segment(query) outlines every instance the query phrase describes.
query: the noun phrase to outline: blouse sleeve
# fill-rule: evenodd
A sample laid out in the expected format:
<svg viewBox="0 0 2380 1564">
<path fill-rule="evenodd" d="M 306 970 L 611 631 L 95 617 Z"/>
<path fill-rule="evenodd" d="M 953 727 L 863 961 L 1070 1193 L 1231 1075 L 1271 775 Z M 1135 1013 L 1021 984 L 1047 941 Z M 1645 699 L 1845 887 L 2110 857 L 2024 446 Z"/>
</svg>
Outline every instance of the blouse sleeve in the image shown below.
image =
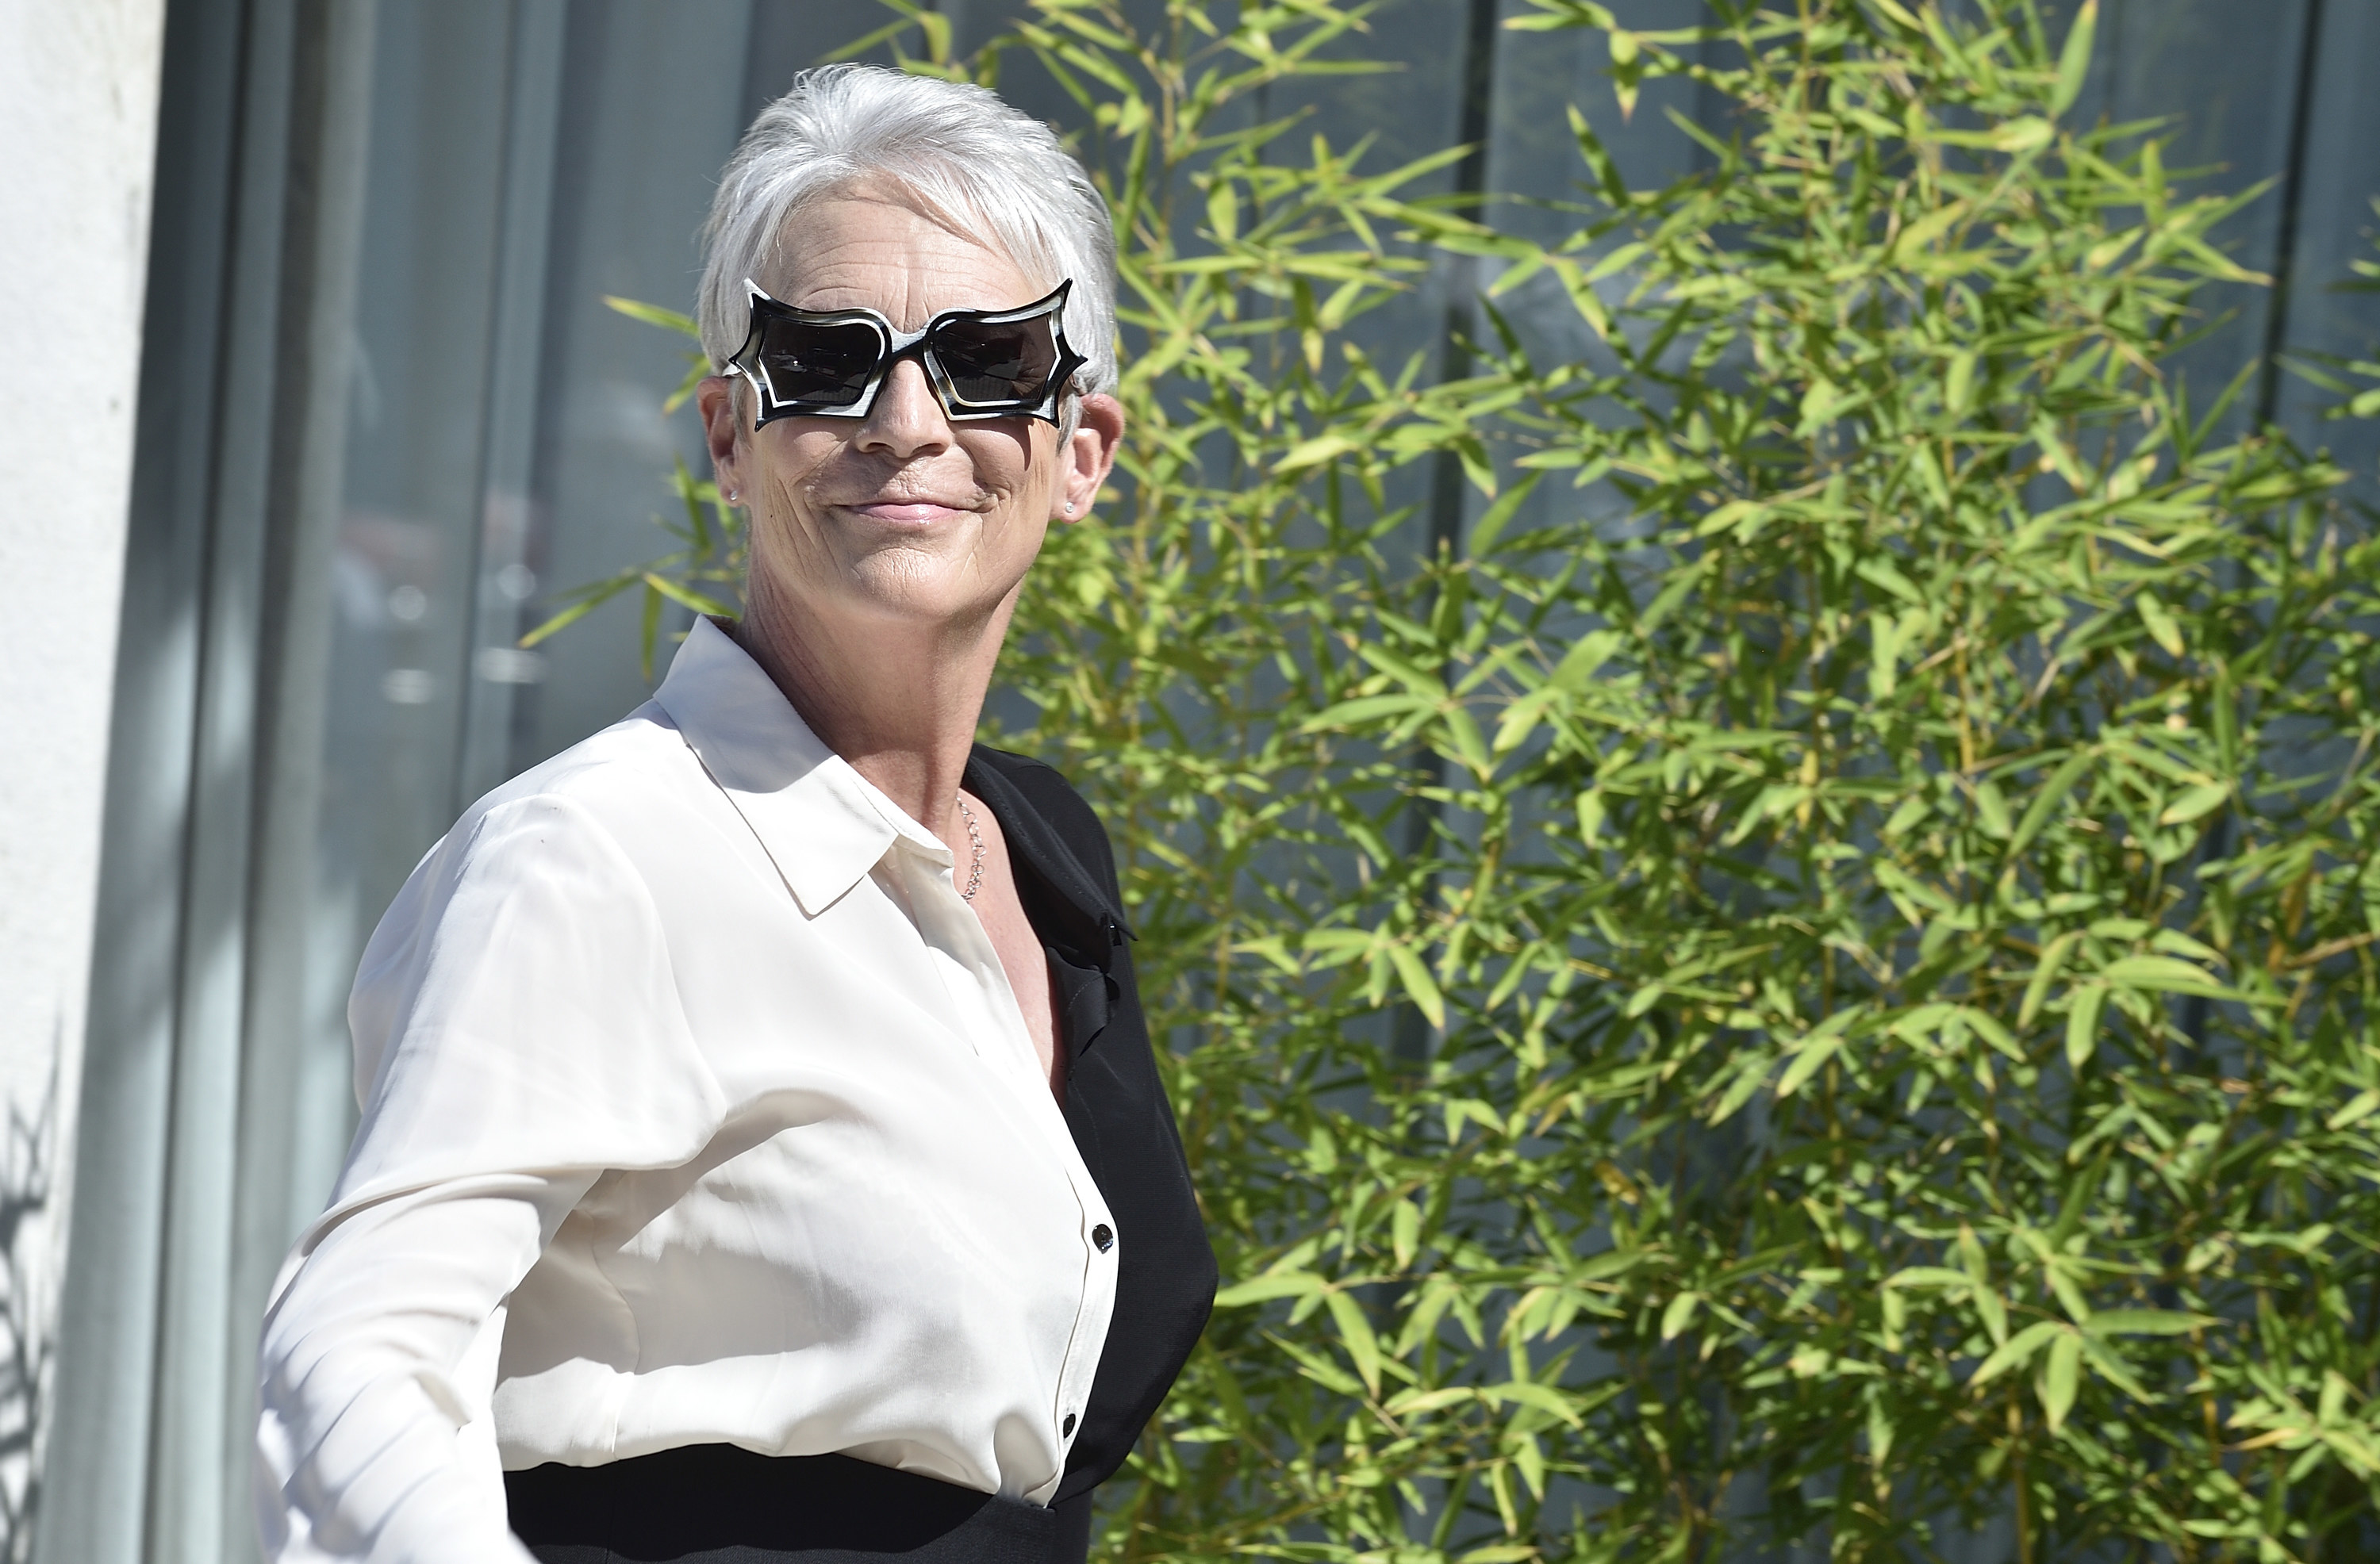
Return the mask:
<svg viewBox="0 0 2380 1564">
<path fill-rule="evenodd" d="M 507 1299 L 578 1200 L 605 1170 L 677 1166 L 697 1154 L 723 1117 L 722 1097 L 681 1012 L 661 919 L 636 867 L 585 805 L 550 794 L 508 801 L 465 820 L 416 870 L 368 946 L 350 1005 L 362 1122 L 329 1208 L 300 1238 L 273 1291 L 261 1341 L 256 1500 L 267 1558 L 281 1564 L 340 1561 L 528 1564 L 510 1533 L 490 1406 Z"/>
</svg>

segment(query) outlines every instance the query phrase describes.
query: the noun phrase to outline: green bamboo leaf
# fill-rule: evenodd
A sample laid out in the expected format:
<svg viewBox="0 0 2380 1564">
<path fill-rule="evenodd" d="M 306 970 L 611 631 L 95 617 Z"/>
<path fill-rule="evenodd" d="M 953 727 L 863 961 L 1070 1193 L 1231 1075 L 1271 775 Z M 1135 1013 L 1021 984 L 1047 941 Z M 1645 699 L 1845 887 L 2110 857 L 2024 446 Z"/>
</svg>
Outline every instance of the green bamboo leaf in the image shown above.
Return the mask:
<svg viewBox="0 0 2380 1564">
<path fill-rule="evenodd" d="M 1377 1337 L 1357 1301 L 1343 1291 L 1332 1290 L 1325 1294 L 1325 1302 L 1342 1341 L 1367 1392 L 1376 1398 L 1379 1390 L 1382 1357 Z"/>
<path fill-rule="evenodd" d="M 2097 1376 L 2136 1400 L 2145 1401 L 2156 1400 L 2155 1394 L 2141 1381 L 2129 1364 L 2110 1346 L 2106 1339 L 2094 1335 L 2086 1328 L 2082 1340 L 2082 1352 L 2085 1363 Z"/>
<path fill-rule="evenodd" d="M 1322 466 L 1341 456 L 1362 449 L 1362 443 L 1353 435 L 1343 432 L 1330 432 L 1303 441 L 1292 447 L 1273 466 L 1277 473 L 1289 474 Z"/>
<path fill-rule="evenodd" d="M 1547 683 L 1551 686 L 1572 692 L 1583 692 L 1611 656 L 1625 644 L 1625 638 L 1616 631 L 1599 630 L 1584 636 L 1571 647 L 1548 676 Z"/>
<path fill-rule="evenodd" d="M 1451 704 L 1440 710 L 1440 723 L 1453 756 L 1478 778 L 1485 780 L 1494 771 L 1494 762 L 1488 743 L 1469 710 L 1461 704 Z"/>
<path fill-rule="evenodd" d="M 2341 1131 L 2360 1122 L 2380 1109 L 2380 1088 L 2367 1088 L 2351 1098 L 2325 1121 L 2325 1128 L 2334 1131 Z"/>
<path fill-rule="evenodd" d="M 2090 1334 L 2098 1337 L 2129 1335 L 2178 1336 L 2217 1323 L 2213 1317 L 2182 1311 L 2127 1308 L 2095 1312 L 2083 1328 Z"/>
<path fill-rule="evenodd" d="M 533 648 L 561 630 L 577 622 L 622 593 L 640 584 L 642 572 L 626 572 L 609 580 L 577 591 L 576 601 L 559 611 L 521 637 L 517 645 L 525 649 Z"/>
<path fill-rule="evenodd" d="M 1953 200 L 1938 208 L 1903 228 L 1894 242 L 1892 255 L 1896 264 L 1908 264 L 1968 214 L 1965 202 Z"/>
<path fill-rule="evenodd" d="M 1436 1028 L 1446 1025 L 1445 1001 L 1441 990 L 1421 957 L 1402 942 L 1390 941 L 1385 945 L 1386 953 L 1394 966 L 1407 998 Z"/>
<path fill-rule="evenodd" d="M 2054 137 L 2054 127 L 2048 120 L 2036 116 L 2022 116 L 1994 127 L 1985 138 L 1985 144 L 2003 152 L 2021 153 L 2034 151 L 2048 144 Z"/>
<path fill-rule="evenodd" d="M 2054 89 L 2047 105 L 2052 118 L 2063 115 L 2078 99 L 2086 80 L 2094 44 L 2098 0 L 2084 0 L 2069 29 L 2059 55 Z"/>
<path fill-rule="evenodd" d="M 1318 1294 L 1325 1291 L 1328 1284 L 1322 1278 L 1303 1272 L 1264 1274 L 1219 1291 L 1214 1298 L 1214 1307 L 1223 1309 L 1237 1308 L 1286 1297 L 1302 1297 Z"/>
<path fill-rule="evenodd" d="M 1436 1340 L 1441 1321 L 1461 1298 L 1463 1284 L 1443 1269 L 1430 1277 L 1422 1287 L 1392 1351 L 1395 1356 L 1403 1357 L 1426 1341 Z M 1450 1402 L 1432 1402 L 1416 1410 L 1427 1411 Z M 1462 1391 L 1456 1399 L 1467 1399 L 1468 1391 Z"/>
<path fill-rule="evenodd" d="M 2029 1030 L 2045 1004 L 2048 991 L 2060 971 L 2069 953 L 2075 948 L 2082 937 L 2079 932 L 2070 931 L 2050 940 L 2037 963 L 2022 999 L 2017 1024 L 2019 1031 Z"/>
<path fill-rule="evenodd" d="M 2193 822 L 2221 807 L 2229 800 L 2233 790 L 2228 783 L 2207 783 L 2193 787 L 2181 794 L 2159 817 L 2159 824 L 2171 825 Z"/>
<path fill-rule="evenodd" d="M 1482 515 L 1472 529 L 1468 541 L 1469 551 L 1475 558 L 1491 554 L 1503 530 L 1534 491 L 1544 474 L 1538 471 L 1529 473 L 1497 498 Z"/>
<path fill-rule="evenodd" d="M 2053 814 L 2099 758 L 2095 751 L 2085 750 L 2071 753 L 2058 765 L 2027 806 L 2008 843 L 2007 855 L 2011 861 L 2023 853 L 2046 828 Z"/>
<path fill-rule="evenodd" d="M 1996 840 L 2012 840 L 2013 825 L 2003 793 L 1991 779 L 1985 778 L 1976 783 L 1973 790 L 1979 821 L 1985 833 Z"/>
<path fill-rule="evenodd" d="M 2065 1032 L 2065 1056 L 2070 1068 L 2079 1073 L 2095 1052 L 2098 1023 L 2109 991 L 2106 982 L 2091 982 L 2077 986 L 2071 994 Z"/>
<path fill-rule="evenodd" d="M 1409 1267 L 1418 1249 L 1422 1224 L 1421 1209 L 1412 1200 L 1400 1200 L 1392 1209 L 1392 1249 L 1399 1269 Z"/>
<path fill-rule="evenodd" d="M 2047 1425 L 2053 1435 L 2060 1433 L 2077 1397 L 2083 1342 L 2080 1332 L 2062 1328 L 2051 1340 L 2039 1394 Z"/>
<path fill-rule="evenodd" d="M 1520 1472 L 1533 1497 L 1542 1499 L 1544 1496 L 1546 1473 L 1542 1446 L 1534 1434 L 1514 1429 L 1507 1431 L 1507 1445 L 1512 1450 L 1515 1468 Z"/>
<path fill-rule="evenodd" d="M 1430 698 L 1402 693 L 1359 697 L 1332 705 L 1301 723 L 1298 732 L 1307 734 L 1329 730 L 1358 728 L 1386 716 L 1402 718 L 1433 710 L 1438 703 Z"/>
<path fill-rule="evenodd" d="M 820 64 L 832 63 L 856 58 L 869 52 L 879 44 L 897 38 L 917 23 L 918 8 L 908 0 L 878 0 L 881 4 L 900 13 L 898 18 L 864 34 L 820 57 Z"/>
<path fill-rule="evenodd" d="M 2006 1301 L 1985 1282 L 1979 1282 L 1970 1294 L 1971 1301 L 1990 1339 L 1997 1344 L 2005 1345 L 2010 1338 Z"/>
<path fill-rule="evenodd" d="M 735 612 L 733 605 L 701 592 L 681 581 L 650 571 L 644 574 L 644 581 L 652 591 L 672 601 L 700 614 L 733 617 Z"/>
<path fill-rule="evenodd" d="M 1480 1393 L 1466 1387 L 1440 1387 L 1434 1388 L 1410 1388 L 1390 1397 L 1384 1404 L 1384 1411 L 1402 1420 L 1420 1416 L 1453 1406 L 1474 1403 Z"/>
<path fill-rule="evenodd" d="M 1955 416 L 1963 415 L 1968 409 L 1973 385 L 1973 375 L 1978 363 L 1978 355 L 1971 350 L 1953 353 L 1946 372 L 1944 396 L 1944 410 Z"/>
<path fill-rule="evenodd" d="M 1528 1406 L 1546 1412 L 1573 1428 L 1585 1426 L 1583 1419 L 1572 1398 L 1553 1387 L 1524 1380 L 1516 1380 L 1486 1387 L 1479 1393 L 1497 1402 Z"/>
<path fill-rule="evenodd" d="M 604 295 L 601 301 L 609 308 L 626 317 L 677 333 L 698 343 L 700 339 L 698 325 L 691 316 L 667 308 L 616 296 Z"/>
<path fill-rule="evenodd" d="M 1880 612 L 1869 614 L 1872 656 L 1870 681 L 1872 693 L 1879 699 L 1889 698 L 1897 688 L 1901 635 L 1901 621 L 1897 615 Z"/>
<path fill-rule="evenodd" d="M 1694 536 L 1707 537 L 1743 527 L 1747 536 L 1756 531 L 1758 522 L 1766 517 L 1771 508 L 1758 502 L 1746 500 L 1734 500 L 1716 507 L 1694 527 Z"/>
<path fill-rule="evenodd" d="M 1845 1039 L 1838 1035 L 1812 1038 L 1798 1051 L 1778 1084 L 1776 1094 L 1779 1099 L 1791 1097 L 1844 1047 Z"/>
<path fill-rule="evenodd" d="M 1968 1382 L 1971 1388 L 1979 1388 L 2004 1373 L 2025 1366 L 2041 1348 L 2061 1333 L 2070 1334 L 2070 1328 L 2058 1321 L 2044 1321 L 2026 1328 L 2003 1343 L 1982 1363 Z"/>
<path fill-rule="evenodd" d="M 651 572 L 645 572 L 642 578 L 643 587 L 639 627 L 640 673 L 648 685 L 652 682 L 662 606 L 665 599 Z"/>
<path fill-rule="evenodd" d="M 1707 1121 L 1714 1125 L 1723 1122 L 1757 1095 L 1767 1079 L 1773 1061 L 1762 1055 L 1748 1057 L 1736 1070 L 1730 1084 L 1710 1110 Z"/>
<path fill-rule="evenodd" d="M 2147 955 L 2122 958 L 2107 965 L 2100 975 L 2109 984 L 2132 988 L 2228 998 L 2231 993 L 2208 973 L 2191 963 L 2169 956 Z"/>
<path fill-rule="evenodd" d="M 1632 118 L 1638 94 L 1637 83 L 1643 67 L 1637 64 L 1641 46 L 1635 34 L 1614 27 L 1608 34 L 1608 51 L 1611 62 L 1616 99 L 1624 121 Z"/>
<path fill-rule="evenodd" d="M 2185 655 L 2186 649 L 2180 625 L 2170 611 L 2153 591 L 2143 590 L 2135 600 L 2136 612 L 2154 640 L 2170 655 L 2178 659 Z"/>
<path fill-rule="evenodd" d="M 1990 1012 L 1974 1006 L 1960 1006 L 1952 1012 L 1959 1021 L 1984 1039 L 1987 1045 L 2007 1058 L 2021 1064 L 2026 1061 L 2026 1054 L 2014 1035 Z"/>
<path fill-rule="evenodd" d="M 1550 710 L 1567 704 L 1569 692 L 1549 683 L 1521 697 L 1507 708 L 1500 718 L 1491 746 L 1494 755 L 1507 755 L 1527 742 Z"/>
</svg>

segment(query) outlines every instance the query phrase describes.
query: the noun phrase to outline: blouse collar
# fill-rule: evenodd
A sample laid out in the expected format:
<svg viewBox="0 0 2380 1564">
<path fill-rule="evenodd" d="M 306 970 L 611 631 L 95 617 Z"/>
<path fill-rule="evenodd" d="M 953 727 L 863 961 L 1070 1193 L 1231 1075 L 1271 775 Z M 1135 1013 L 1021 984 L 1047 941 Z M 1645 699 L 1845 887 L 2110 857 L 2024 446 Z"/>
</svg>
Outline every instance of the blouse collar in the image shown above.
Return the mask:
<svg viewBox="0 0 2380 1564">
<path fill-rule="evenodd" d="M 654 697 L 709 772 L 747 822 L 806 915 L 814 918 L 838 901 L 874 868 L 896 840 L 904 840 L 942 867 L 953 862 L 949 850 L 820 740 L 758 663 L 715 621 L 698 617 Z"/>
<path fill-rule="evenodd" d="M 806 915 L 815 917 L 840 900 L 881 860 L 895 840 L 905 840 L 938 867 L 949 867 L 953 854 L 819 738 L 763 670 L 718 623 L 698 617 L 653 697 L 755 833 Z M 966 784 L 995 814 L 1009 845 L 1012 863 L 1054 895 L 1034 908 L 1039 925 L 1054 914 L 1061 940 L 1104 969 L 1109 948 L 1129 936 L 1122 910 L 1071 843 L 1007 771 L 1030 763 L 978 744 L 966 770 Z"/>
</svg>

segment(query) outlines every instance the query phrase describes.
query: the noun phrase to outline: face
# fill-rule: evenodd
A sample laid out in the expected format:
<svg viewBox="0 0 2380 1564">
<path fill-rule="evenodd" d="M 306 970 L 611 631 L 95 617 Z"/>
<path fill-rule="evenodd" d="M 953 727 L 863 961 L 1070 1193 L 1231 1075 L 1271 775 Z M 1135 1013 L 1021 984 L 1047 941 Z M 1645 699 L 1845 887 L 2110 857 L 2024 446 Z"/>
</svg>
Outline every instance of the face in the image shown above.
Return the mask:
<svg viewBox="0 0 2380 1564">
<path fill-rule="evenodd" d="M 1086 397 L 1078 430 L 1064 441 L 1050 424 L 1025 417 L 953 423 L 933 394 L 922 366 L 911 358 L 895 364 L 866 418 L 783 418 L 754 430 L 748 388 L 740 402 L 718 376 L 705 382 L 699 398 L 722 488 L 750 507 L 755 598 L 767 594 L 820 628 L 865 634 L 868 624 L 964 625 L 1006 614 L 1051 522 L 1086 515 L 1111 462 L 1122 418 L 1111 398 Z M 781 273 L 758 280 L 783 303 L 812 310 L 871 307 L 906 333 L 946 309 L 1008 309 L 1048 293 L 1002 254 L 891 197 L 857 191 L 805 207 L 789 224 Z"/>
</svg>

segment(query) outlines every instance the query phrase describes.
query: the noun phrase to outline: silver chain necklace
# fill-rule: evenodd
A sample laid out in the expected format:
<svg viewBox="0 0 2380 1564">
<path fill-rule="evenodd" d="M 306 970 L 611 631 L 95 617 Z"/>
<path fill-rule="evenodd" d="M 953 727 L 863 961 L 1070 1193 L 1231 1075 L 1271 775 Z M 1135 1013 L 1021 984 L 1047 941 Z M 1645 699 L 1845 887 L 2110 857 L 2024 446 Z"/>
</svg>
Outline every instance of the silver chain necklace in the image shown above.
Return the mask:
<svg viewBox="0 0 2380 1564">
<path fill-rule="evenodd" d="M 971 903 L 980 889 L 983 878 L 986 849 L 975 814 L 962 795 L 955 800 L 967 830 L 973 856 L 972 867 L 967 885 L 961 892 L 963 901 Z"/>
</svg>

